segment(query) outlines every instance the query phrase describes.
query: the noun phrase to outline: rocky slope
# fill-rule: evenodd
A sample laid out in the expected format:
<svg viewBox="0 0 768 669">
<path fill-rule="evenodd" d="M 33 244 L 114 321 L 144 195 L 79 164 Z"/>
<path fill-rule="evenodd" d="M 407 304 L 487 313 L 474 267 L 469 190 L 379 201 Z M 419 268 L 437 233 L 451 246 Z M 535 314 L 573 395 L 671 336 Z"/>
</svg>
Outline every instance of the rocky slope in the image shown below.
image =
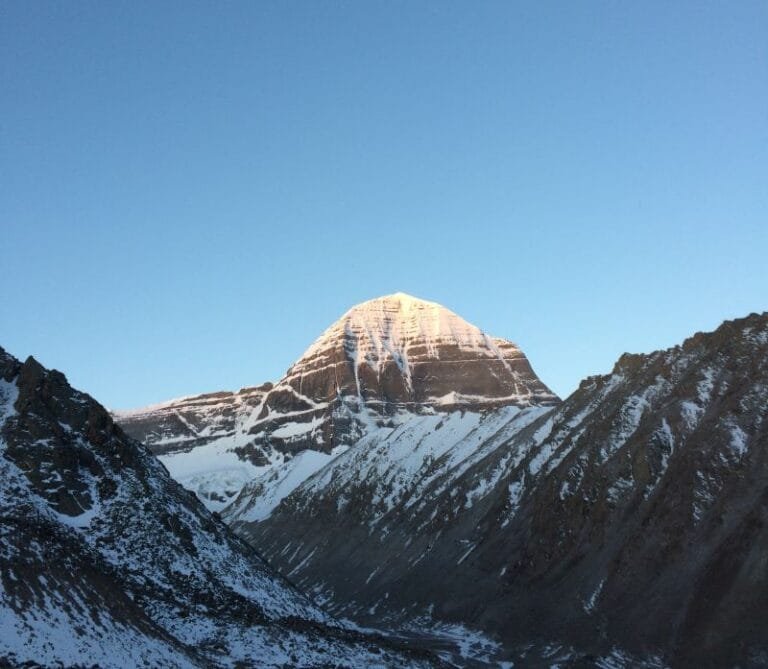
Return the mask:
<svg viewBox="0 0 768 669">
<path fill-rule="evenodd" d="M 281 480 L 282 489 L 328 461 L 367 434 L 402 423 L 417 415 L 463 411 L 479 412 L 502 406 L 524 407 L 556 404 L 560 400 L 538 379 L 520 348 L 505 340 L 491 337 L 440 305 L 399 293 L 362 303 L 348 311 L 311 345 L 280 382 L 232 393 L 217 393 L 178 400 L 154 407 L 115 413 L 116 420 L 134 437 L 143 441 L 160 457 L 177 480 L 196 492 L 211 509 L 219 510 L 232 500 L 245 482 L 259 476 Z M 294 464 L 291 457 L 308 449 L 314 452 Z"/>
<path fill-rule="evenodd" d="M 95 400 L 71 388 L 62 373 L 46 370 L 31 357 L 22 364 L 0 348 L 0 631 L 0 666 L 209 667 L 433 666 L 429 657 L 402 650 L 391 643 L 342 628 L 274 572 L 256 554 L 206 511 L 195 497 L 170 478 L 164 467 L 140 444 L 127 436 Z"/>
<path fill-rule="evenodd" d="M 220 392 L 182 398 L 135 410 L 113 412 L 113 417 L 129 435 L 145 444 L 167 467 L 175 479 L 197 494 L 210 510 L 220 510 L 237 494 L 244 484 L 268 470 L 271 466 L 285 461 L 285 454 L 276 450 L 263 448 L 250 430 L 258 424 L 264 400 L 272 385 L 265 384 L 259 387 L 243 389 L 237 392 Z"/>
<path fill-rule="evenodd" d="M 755 667 L 768 665 L 768 424 L 768 314 L 753 315 L 688 339 L 683 345 L 648 355 L 624 355 L 609 375 L 589 378 L 562 405 L 552 408 L 509 406 L 493 411 L 421 416 L 368 433 L 349 450 L 327 463 L 275 505 L 261 503 L 265 489 L 245 490 L 224 515 L 242 536 L 260 546 L 270 562 L 336 611 L 368 623 L 389 618 L 394 626 L 417 616 L 468 623 L 500 635 L 517 666 L 592 666 Z"/>
</svg>

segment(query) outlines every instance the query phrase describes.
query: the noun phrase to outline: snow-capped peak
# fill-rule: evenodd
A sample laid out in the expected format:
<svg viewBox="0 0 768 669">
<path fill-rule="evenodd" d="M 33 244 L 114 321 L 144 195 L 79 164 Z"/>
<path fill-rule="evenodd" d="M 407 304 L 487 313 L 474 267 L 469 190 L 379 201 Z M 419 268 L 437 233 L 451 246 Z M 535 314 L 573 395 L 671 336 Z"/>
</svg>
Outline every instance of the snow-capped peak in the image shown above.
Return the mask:
<svg viewBox="0 0 768 669">
<path fill-rule="evenodd" d="M 507 340 L 490 337 L 443 306 L 402 293 L 395 293 L 354 306 L 325 331 L 278 383 L 252 389 L 252 394 L 212 393 L 146 411 L 117 414 L 124 426 L 137 438 L 152 444 L 174 476 L 197 491 L 211 508 L 220 508 L 242 485 L 243 473 L 285 462 L 285 454 L 310 449 L 331 456 L 337 447 L 347 447 L 379 427 L 384 415 L 390 425 L 414 415 L 456 411 L 482 411 L 503 406 L 548 406 L 560 402 L 536 376 L 522 351 Z M 224 457 L 231 465 L 223 467 Z"/>
<path fill-rule="evenodd" d="M 299 372 L 308 360 L 314 360 L 336 346 L 342 341 L 347 352 L 357 363 L 375 366 L 392 359 L 404 372 L 408 362 L 409 353 L 415 353 L 421 358 L 440 358 L 440 348 L 446 346 L 455 347 L 481 357 L 505 358 L 499 350 L 500 345 L 517 348 L 509 342 L 489 336 L 442 305 L 399 292 L 370 300 L 354 306 L 330 327 L 311 345 L 288 374 Z"/>
</svg>

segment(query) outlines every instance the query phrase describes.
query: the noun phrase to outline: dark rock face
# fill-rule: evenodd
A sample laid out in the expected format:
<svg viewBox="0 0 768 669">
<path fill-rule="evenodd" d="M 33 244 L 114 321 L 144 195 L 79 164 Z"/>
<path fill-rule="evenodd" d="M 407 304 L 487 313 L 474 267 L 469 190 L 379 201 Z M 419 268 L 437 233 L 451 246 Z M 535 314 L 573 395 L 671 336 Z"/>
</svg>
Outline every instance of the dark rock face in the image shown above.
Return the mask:
<svg viewBox="0 0 768 669">
<path fill-rule="evenodd" d="M 343 628 L 315 607 L 286 580 L 276 575 L 256 554 L 202 507 L 195 497 L 170 478 L 166 470 L 142 445 L 125 435 L 101 405 L 70 387 L 62 373 L 46 370 L 32 358 L 22 364 L 0 348 L 0 640 L 0 666 L 199 667 L 234 666 L 312 666 L 345 665 L 428 666 L 429 658 L 402 652 L 385 640 L 377 640 Z"/>
<path fill-rule="evenodd" d="M 508 407 L 482 414 L 425 415 L 367 437 L 316 472 L 267 515 L 252 520 L 242 499 L 224 513 L 239 534 L 260 546 L 271 563 L 341 613 L 361 621 L 400 620 L 427 612 L 439 619 L 464 622 L 498 634 L 514 651 L 515 666 L 539 666 L 555 651 L 562 666 L 591 666 L 609 655 L 626 666 L 638 666 L 630 657 L 677 667 L 756 667 L 768 665 L 768 486 L 768 313 L 722 324 L 714 333 L 698 334 L 676 348 L 647 355 L 624 355 L 609 375 L 589 378 L 560 407 Z"/>
<path fill-rule="evenodd" d="M 188 451 L 196 447 L 206 445 L 221 439 L 232 439 L 235 435 L 238 417 L 255 409 L 260 409 L 265 396 L 273 388 L 271 383 L 256 387 L 243 389 L 237 392 L 218 392 L 175 400 L 159 405 L 133 411 L 115 412 L 114 417 L 130 436 L 150 446 L 153 453 L 161 455 Z"/>
<path fill-rule="evenodd" d="M 274 387 L 267 385 L 234 393 L 216 393 L 170 402 L 160 406 L 115 414 L 115 418 L 130 435 L 145 442 L 163 461 L 177 480 L 196 492 L 210 508 L 221 510 L 247 480 L 261 476 L 271 465 L 280 465 L 306 448 L 326 454 L 355 443 L 367 433 L 403 415 L 456 411 L 481 411 L 504 406 L 550 406 L 560 402 L 536 376 L 522 351 L 510 342 L 488 336 L 442 306 L 397 293 L 356 306 L 325 331 Z M 189 465 L 215 452 L 220 457 L 215 466 L 216 476 L 221 476 L 223 459 L 229 457 L 233 474 L 225 483 L 210 479 L 203 464 L 198 468 Z"/>
</svg>

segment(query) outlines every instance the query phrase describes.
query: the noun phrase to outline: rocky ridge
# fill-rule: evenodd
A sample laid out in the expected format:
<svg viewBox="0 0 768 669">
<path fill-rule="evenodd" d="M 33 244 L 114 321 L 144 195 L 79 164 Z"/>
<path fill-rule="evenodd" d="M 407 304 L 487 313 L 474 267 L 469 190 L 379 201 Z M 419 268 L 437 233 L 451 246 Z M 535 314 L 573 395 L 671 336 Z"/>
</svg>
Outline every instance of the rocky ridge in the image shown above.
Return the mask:
<svg viewBox="0 0 768 669">
<path fill-rule="evenodd" d="M 271 563 L 337 612 L 363 622 L 389 620 L 393 626 L 415 618 L 457 621 L 495 633 L 505 643 L 516 666 L 604 666 L 764 666 L 768 661 L 768 585 L 762 565 L 768 550 L 768 413 L 768 314 L 752 315 L 688 339 L 683 345 L 648 355 L 624 355 L 609 375 L 589 378 L 562 404 L 552 408 L 507 406 L 490 412 L 425 415 L 368 433 L 346 452 L 327 463 L 271 507 L 261 504 L 265 489 L 245 490 L 224 515 L 240 535 L 260 546 Z"/>
<path fill-rule="evenodd" d="M 264 563 L 255 551 L 240 541 L 191 494 L 170 478 L 165 468 L 139 443 L 127 436 L 95 400 L 71 388 L 62 373 L 47 370 L 31 357 L 22 364 L 0 348 L 0 630 L 0 666 L 209 667 L 434 666 L 429 654 L 410 652 L 384 639 L 368 636 L 339 625 Z"/>
</svg>

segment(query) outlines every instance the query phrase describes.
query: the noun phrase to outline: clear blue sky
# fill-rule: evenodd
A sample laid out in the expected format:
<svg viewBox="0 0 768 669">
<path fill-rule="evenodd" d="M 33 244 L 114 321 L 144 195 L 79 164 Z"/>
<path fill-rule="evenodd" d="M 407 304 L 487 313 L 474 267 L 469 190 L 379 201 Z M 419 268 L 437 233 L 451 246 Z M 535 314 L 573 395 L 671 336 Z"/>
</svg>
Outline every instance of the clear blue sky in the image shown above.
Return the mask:
<svg viewBox="0 0 768 669">
<path fill-rule="evenodd" d="M 723 319 L 768 309 L 768 2 L 438 2 L 1 2 L 0 17 L 0 249 L 2 276 L 0 344 L 19 358 L 31 353 L 112 408 L 125 408 L 197 392 L 236 388 L 278 378 L 322 330 L 356 302 L 400 290 L 442 303 L 489 332 L 519 342 L 544 381 L 565 396 L 587 375 L 609 371 L 622 351 L 643 352 L 677 343 L 696 330 L 715 328 Z"/>
</svg>

